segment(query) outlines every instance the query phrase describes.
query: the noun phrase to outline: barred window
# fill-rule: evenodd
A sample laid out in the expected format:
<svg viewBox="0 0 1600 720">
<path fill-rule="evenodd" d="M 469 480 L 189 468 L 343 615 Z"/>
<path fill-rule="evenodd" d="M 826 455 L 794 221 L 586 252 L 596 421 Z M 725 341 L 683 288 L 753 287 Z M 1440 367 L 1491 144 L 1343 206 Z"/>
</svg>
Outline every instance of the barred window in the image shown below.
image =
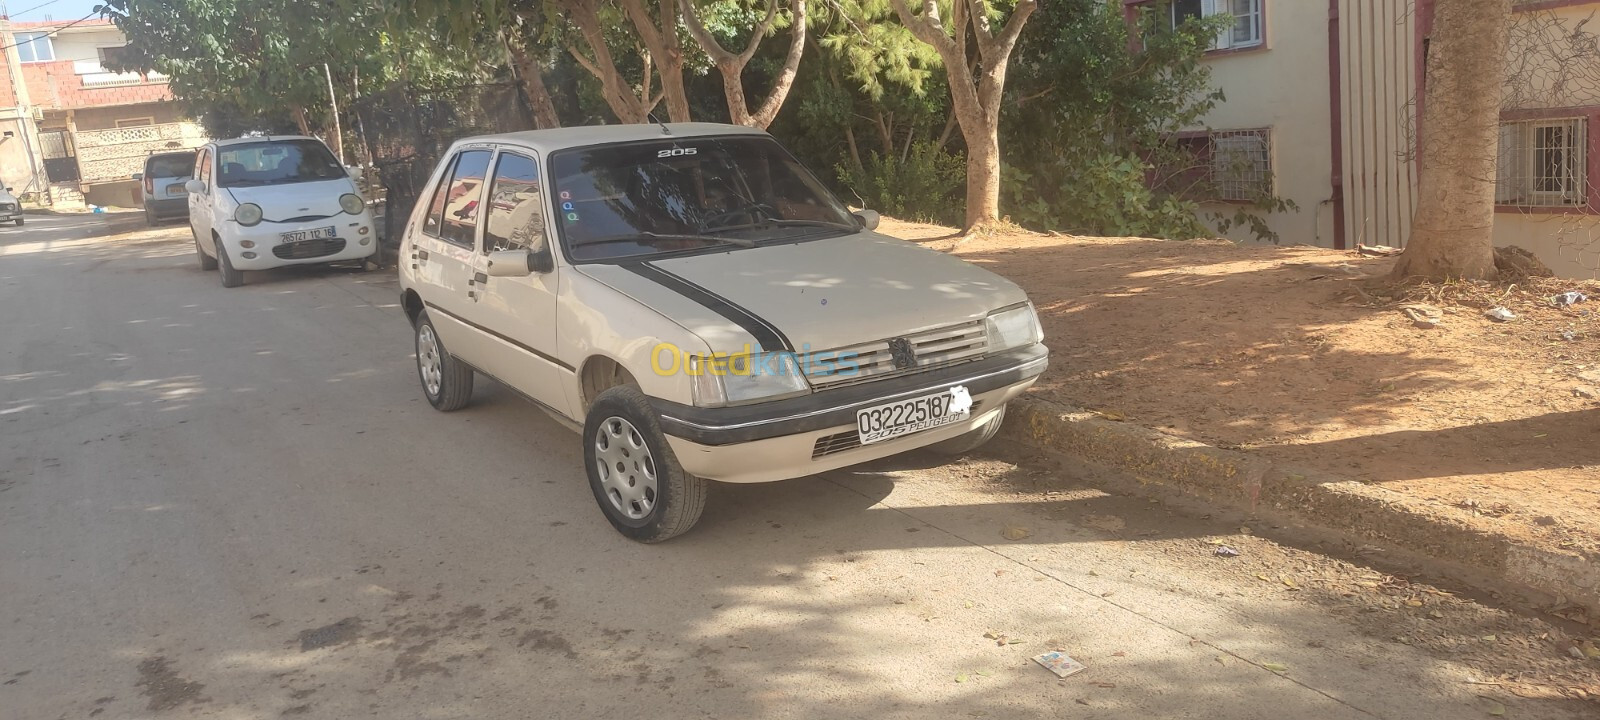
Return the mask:
<svg viewBox="0 0 1600 720">
<path fill-rule="evenodd" d="M 1582 204 L 1587 201 L 1586 158 L 1586 120 L 1582 118 L 1564 118 L 1501 123 L 1496 184 L 1496 203 L 1533 207 L 1556 207 Z"/>
<path fill-rule="evenodd" d="M 1272 196 L 1274 191 L 1272 170 L 1271 133 L 1269 129 L 1214 131 L 1210 137 L 1210 175 L 1219 198 L 1224 200 L 1253 201 Z"/>
</svg>

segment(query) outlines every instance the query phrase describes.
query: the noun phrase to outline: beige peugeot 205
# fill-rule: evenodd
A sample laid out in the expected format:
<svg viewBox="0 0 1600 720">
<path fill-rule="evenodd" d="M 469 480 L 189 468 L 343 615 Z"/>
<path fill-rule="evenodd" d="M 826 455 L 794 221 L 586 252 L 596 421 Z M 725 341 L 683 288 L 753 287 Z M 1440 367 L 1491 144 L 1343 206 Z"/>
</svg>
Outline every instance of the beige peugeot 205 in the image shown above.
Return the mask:
<svg viewBox="0 0 1600 720">
<path fill-rule="evenodd" d="M 594 496 L 610 523 L 626 537 L 645 542 L 665 540 L 692 528 L 703 510 L 710 482 L 751 483 L 800 477 L 927 446 L 947 454 L 969 451 L 996 435 L 1008 401 L 1031 385 L 1048 363 L 1040 325 L 1026 296 L 1014 283 L 948 255 L 875 233 L 877 214 L 849 211 L 767 133 L 745 127 L 688 123 L 569 128 L 466 139 L 451 147 L 408 220 L 399 253 L 403 306 L 412 322 L 421 387 L 433 407 L 450 412 L 468 404 L 476 374 L 492 377 L 581 432 L 586 470 Z"/>
</svg>

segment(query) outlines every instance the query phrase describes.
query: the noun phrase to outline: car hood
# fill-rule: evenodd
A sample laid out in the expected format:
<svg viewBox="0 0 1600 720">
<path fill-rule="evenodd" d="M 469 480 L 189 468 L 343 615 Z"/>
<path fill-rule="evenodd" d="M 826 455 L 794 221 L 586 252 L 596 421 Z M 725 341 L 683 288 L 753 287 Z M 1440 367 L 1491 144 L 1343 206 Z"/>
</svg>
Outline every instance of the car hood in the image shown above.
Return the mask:
<svg viewBox="0 0 1600 720">
<path fill-rule="evenodd" d="M 342 195 L 355 192 L 352 182 L 347 179 L 335 178 L 321 181 L 272 185 L 222 188 L 227 191 L 240 203 L 255 203 L 263 209 L 264 218 L 270 221 L 280 221 L 301 217 L 329 217 L 343 213 L 338 201 Z"/>
<path fill-rule="evenodd" d="M 823 351 L 910 334 L 981 318 L 993 310 L 1027 300 L 1022 290 L 1004 278 L 952 256 L 875 233 L 861 233 L 838 238 L 766 246 L 623 265 L 579 264 L 579 270 L 648 306 L 703 338 L 714 352 L 737 352 L 747 343 L 772 351 L 762 339 L 778 337 L 798 351 Z"/>
</svg>

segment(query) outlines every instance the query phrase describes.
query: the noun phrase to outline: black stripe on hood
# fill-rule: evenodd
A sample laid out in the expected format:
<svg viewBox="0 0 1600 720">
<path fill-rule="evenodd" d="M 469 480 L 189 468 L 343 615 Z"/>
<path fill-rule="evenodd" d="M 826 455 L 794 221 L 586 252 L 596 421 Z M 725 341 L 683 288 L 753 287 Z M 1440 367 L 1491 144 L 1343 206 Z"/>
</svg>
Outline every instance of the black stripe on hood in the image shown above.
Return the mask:
<svg viewBox="0 0 1600 720">
<path fill-rule="evenodd" d="M 754 337 L 764 351 L 793 351 L 793 346 L 787 337 L 773 325 L 747 309 L 693 282 L 650 263 L 626 263 L 623 268 L 663 286 L 701 305 L 736 324 Z"/>
</svg>

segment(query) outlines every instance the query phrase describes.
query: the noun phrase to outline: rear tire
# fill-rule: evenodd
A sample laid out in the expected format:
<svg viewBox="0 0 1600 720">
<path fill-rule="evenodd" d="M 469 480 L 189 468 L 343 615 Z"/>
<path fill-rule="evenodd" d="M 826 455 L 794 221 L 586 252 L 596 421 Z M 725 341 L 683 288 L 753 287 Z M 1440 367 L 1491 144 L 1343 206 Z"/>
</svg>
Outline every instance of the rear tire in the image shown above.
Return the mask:
<svg viewBox="0 0 1600 720">
<path fill-rule="evenodd" d="M 469 403 L 473 390 L 474 372 L 471 367 L 461 362 L 448 353 L 424 309 L 416 317 L 414 338 L 419 378 L 426 398 L 435 409 L 445 412 L 458 411 Z"/>
<path fill-rule="evenodd" d="M 687 473 L 680 465 L 660 429 L 656 411 L 638 388 L 627 385 L 610 388 L 597 397 L 589 409 L 583 435 L 585 466 L 593 494 L 609 522 L 621 535 L 642 543 L 655 543 L 671 539 L 691 529 L 701 519 L 711 482 Z"/>
<path fill-rule="evenodd" d="M 226 288 L 235 288 L 244 284 L 243 272 L 233 267 L 224 247 L 218 242 L 214 245 L 217 253 L 216 263 L 220 272 L 222 286 Z"/>
<path fill-rule="evenodd" d="M 144 210 L 145 221 L 147 226 L 153 226 L 157 224 L 157 219 L 151 208 L 147 207 Z"/>
<path fill-rule="evenodd" d="M 938 454 L 950 456 L 960 455 L 973 451 L 993 439 L 997 434 L 1004 420 L 1006 412 L 1006 406 L 1002 405 L 999 411 L 987 423 L 964 434 L 930 445 L 927 449 Z"/>
</svg>

